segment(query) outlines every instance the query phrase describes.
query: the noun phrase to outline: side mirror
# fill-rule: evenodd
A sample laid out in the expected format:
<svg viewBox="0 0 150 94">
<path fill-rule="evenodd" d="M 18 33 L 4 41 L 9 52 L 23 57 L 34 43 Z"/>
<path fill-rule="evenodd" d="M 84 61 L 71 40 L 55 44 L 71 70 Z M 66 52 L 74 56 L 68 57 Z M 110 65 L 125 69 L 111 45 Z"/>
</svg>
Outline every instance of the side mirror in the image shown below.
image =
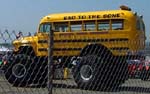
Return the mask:
<svg viewBox="0 0 150 94">
<path fill-rule="evenodd" d="M 35 32 L 34 35 L 35 37 L 37 34 L 37 32 Z"/>
</svg>

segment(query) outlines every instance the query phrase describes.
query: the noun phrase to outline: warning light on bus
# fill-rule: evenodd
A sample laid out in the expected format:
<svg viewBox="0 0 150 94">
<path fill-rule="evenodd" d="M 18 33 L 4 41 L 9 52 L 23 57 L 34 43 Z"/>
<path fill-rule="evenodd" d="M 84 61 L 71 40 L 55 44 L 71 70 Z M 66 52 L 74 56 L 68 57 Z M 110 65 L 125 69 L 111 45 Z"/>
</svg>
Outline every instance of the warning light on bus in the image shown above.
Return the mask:
<svg viewBox="0 0 150 94">
<path fill-rule="evenodd" d="M 121 5 L 120 8 L 122 10 L 126 10 L 131 11 L 131 8 L 127 7 L 129 6 Z"/>
</svg>

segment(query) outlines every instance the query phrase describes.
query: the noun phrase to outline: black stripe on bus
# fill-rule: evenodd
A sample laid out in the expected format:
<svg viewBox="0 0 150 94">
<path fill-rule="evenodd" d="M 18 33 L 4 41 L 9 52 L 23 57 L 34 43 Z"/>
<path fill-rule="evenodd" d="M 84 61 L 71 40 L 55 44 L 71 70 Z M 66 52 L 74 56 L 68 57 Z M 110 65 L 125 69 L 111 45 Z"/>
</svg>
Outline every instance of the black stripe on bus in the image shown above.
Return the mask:
<svg viewBox="0 0 150 94">
<path fill-rule="evenodd" d="M 54 44 L 56 42 L 107 42 L 120 41 L 128 41 L 128 39 L 126 38 L 117 38 L 115 39 L 87 39 L 73 40 L 54 40 Z"/>
<path fill-rule="evenodd" d="M 48 40 L 38 40 L 38 43 L 48 43 Z"/>
<path fill-rule="evenodd" d="M 128 41 L 130 39 L 124 38 L 118 38 L 114 39 L 110 39 L 109 41 Z"/>
<path fill-rule="evenodd" d="M 78 51 L 82 50 L 82 48 L 53 48 L 53 51 Z M 128 50 L 130 48 L 126 47 L 113 47 L 109 49 L 113 50 Z M 38 51 L 48 51 L 47 48 L 39 48 Z"/>
<path fill-rule="evenodd" d="M 106 42 L 119 41 L 128 41 L 128 39 L 126 38 L 116 38 L 112 39 L 87 39 L 73 40 L 54 40 L 54 42 Z M 48 40 L 38 40 L 38 43 L 48 43 Z"/>
<path fill-rule="evenodd" d="M 47 48 L 39 48 L 38 51 L 48 51 Z"/>
<path fill-rule="evenodd" d="M 52 50 L 57 51 L 74 51 L 72 50 L 76 51 L 79 51 L 83 49 L 81 48 L 55 48 Z M 113 47 L 109 49 L 113 50 L 128 50 L 130 48 L 126 47 Z"/>
<path fill-rule="evenodd" d="M 55 48 L 52 50 L 57 51 L 74 51 L 72 50 L 76 51 L 79 51 L 83 48 Z"/>
<path fill-rule="evenodd" d="M 126 47 L 113 47 L 109 49 L 113 50 L 128 50 L 130 48 Z"/>
</svg>

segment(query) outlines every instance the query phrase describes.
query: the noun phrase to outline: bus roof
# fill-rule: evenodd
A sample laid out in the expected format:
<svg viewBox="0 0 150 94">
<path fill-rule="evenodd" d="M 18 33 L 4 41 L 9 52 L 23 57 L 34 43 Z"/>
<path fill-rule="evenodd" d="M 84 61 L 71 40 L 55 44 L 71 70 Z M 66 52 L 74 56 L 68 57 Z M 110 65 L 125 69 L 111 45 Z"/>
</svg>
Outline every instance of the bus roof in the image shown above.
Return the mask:
<svg viewBox="0 0 150 94">
<path fill-rule="evenodd" d="M 40 23 L 47 22 L 54 22 L 69 21 L 74 21 L 79 20 L 77 21 L 82 20 L 89 20 L 104 19 L 123 19 L 130 18 L 134 17 L 134 13 L 131 11 L 127 10 L 123 10 L 119 9 L 121 10 L 115 10 L 99 11 L 83 12 L 76 12 L 68 13 L 64 13 L 50 14 L 42 18 Z"/>
</svg>

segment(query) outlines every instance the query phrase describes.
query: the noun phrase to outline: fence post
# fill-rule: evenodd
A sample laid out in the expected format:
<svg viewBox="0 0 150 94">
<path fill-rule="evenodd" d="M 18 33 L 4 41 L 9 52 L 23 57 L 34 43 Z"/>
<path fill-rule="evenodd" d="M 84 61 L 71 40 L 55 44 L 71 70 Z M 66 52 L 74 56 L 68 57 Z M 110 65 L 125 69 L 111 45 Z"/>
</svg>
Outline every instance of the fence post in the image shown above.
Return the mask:
<svg viewBox="0 0 150 94">
<path fill-rule="evenodd" d="M 52 94 L 53 84 L 53 76 L 54 74 L 53 69 L 54 71 L 53 66 L 53 46 L 54 42 L 53 41 L 53 36 L 54 32 L 51 28 L 51 32 L 50 30 L 49 35 L 48 47 L 49 45 L 48 50 L 48 85 L 47 83 L 48 89 L 48 94 Z"/>
</svg>

